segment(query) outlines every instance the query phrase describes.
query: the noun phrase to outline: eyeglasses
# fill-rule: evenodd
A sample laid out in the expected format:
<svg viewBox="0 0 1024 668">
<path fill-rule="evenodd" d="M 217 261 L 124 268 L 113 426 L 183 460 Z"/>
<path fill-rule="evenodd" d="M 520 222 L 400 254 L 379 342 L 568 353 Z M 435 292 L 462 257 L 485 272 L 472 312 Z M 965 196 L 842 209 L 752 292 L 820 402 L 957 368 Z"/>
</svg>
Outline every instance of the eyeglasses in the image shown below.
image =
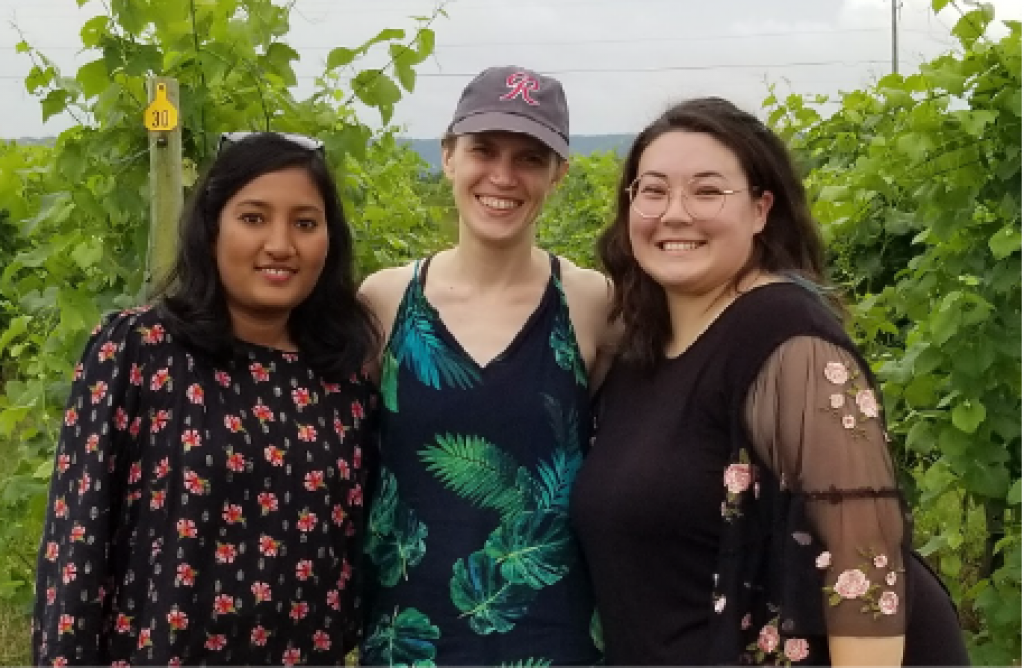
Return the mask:
<svg viewBox="0 0 1024 668">
<path fill-rule="evenodd" d="M 690 179 L 680 190 L 684 209 L 695 221 L 711 221 L 718 215 L 724 207 L 727 196 L 745 192 L 756 192 L 760 189 L 756 186 L 738 189 L 725 189 L 721 184 L 698 177 Z M 672 197 L 672 188 L 666 179 L 660 176 L 645 174 L 636 178 L 627 189 L 632 209 L 644 219 L 661 219 L 668 210 Z"/>
<path fill-rule="evenodd" d="M 242 131 L 225 132 L 220 135 L 217 152 L 220 153 L 226 145 L 237 143 L 249 137 L 265 134 L 274 134 L 308 150 L 317 152 L 321 157 L 325 157 L 325 149 L 324 144 L 321 140 L 301 134 L 276 132 L 270 133 Z"/>
</svg>

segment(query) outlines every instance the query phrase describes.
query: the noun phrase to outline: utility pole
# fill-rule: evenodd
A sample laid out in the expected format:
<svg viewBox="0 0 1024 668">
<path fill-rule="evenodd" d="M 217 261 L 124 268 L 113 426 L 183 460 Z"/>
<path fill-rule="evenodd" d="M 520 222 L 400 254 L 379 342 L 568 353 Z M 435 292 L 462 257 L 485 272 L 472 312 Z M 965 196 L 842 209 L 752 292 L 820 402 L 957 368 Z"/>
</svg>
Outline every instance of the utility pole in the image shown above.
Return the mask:
<svg viewBox="0 0 1024 668">
<path fill-rule="evenodd" d="M 892 62 L 892 73 L 897 74 L 899 69 L 898 54 L 898 32 L 897 28 L 899 0 L 891 0 L 891 42 L 892 52 L 891 56 Z"/>
<path fill-rule="evenodd" d="M 147 287 L 151 289 L 165 278 L 173 262 L 177 238 L 178 223 L 183 207 L 182 149 L 182 133 L 178 122 L 179 88 L 177 79 L 167 77 L 153 77 L 148 82 L 149 104 L 144 113 L 144 124 L 149 131 L 151 212 L 146 270 Z"/>
</svg>

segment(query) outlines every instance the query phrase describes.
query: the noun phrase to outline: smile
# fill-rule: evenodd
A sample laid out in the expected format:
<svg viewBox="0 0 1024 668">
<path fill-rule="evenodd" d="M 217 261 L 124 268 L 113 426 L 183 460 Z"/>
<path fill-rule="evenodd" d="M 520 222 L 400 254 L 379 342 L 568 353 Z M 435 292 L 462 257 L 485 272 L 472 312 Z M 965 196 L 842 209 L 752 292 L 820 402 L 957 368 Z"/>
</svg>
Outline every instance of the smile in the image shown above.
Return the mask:
<svg viewBox="0 0 1024 668">
<path fill-rule="evenodd" d="M 291 277 L 296 272 L 293 270 L 285 268 L 264 267 L 259 269 L 259 272 L 268 278 L 274 280 L 284 280 Z"/>
<path fill-rule="evenodd" d="M 492 209 L 503 210 L 511 210 L 521 206 L 521 202 L 516 200 L 486 196 L 477 196 L 477 199 L 485 206 Z"/>
<path fill-rule="evenodd" d="M 657 244 L 662 250 L 671 251 L 690 251 L 695 250 L 705 245 L 706 242 L 690 241 L 668 241 Z"/>
</svg>

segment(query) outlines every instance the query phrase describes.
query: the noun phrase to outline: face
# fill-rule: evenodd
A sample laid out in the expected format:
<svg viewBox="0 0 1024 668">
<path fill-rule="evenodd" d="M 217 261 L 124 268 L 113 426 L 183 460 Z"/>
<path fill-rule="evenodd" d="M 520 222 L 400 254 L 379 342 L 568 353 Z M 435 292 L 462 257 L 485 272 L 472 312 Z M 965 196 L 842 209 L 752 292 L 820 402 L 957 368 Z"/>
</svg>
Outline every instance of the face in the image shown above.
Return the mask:
<svg viewBox="0 0 1024 668">
<path fill-rule="evenodd" d="M 545 199 L 566 172 L 567 164 L 558 162 L 550 149 L 534 138 L 516 133 L 489 132 L 458 136 L 454 144 L 443 149 L 444 172 L 452 184 L 454 198 L 460 214 L 460 233 L 473 235 L 493 243 L 505 244 L 525 237 L 533 240 L 533 224 L 541 212 Z"/>
<path fill-rule="evenodd" d="M 634 206 L 629 211 L 629 236 L 634 256 L 642 270 L 669 292 L 695 296 L 709 294 L 727 285 L 735 279 L 750 257 L 755 235 L 763 231 L 772 202 L 772 194 L 767 192 L 757 195 L 753 192 L 737 157 L 730 149 L 708 134 L 682 131 L 671 131 L 655 139 L 642 153 L 638 168 L 638 176 L 644 177 L 646 192 L 637 192 Z M 668 197 L 667 206 L 660 217 L 643 217 L 636 209 L 657 211 L 658 207 L 651 204 Z M 710 205 L 717 199 L 721 202 L 721 209 Z M 689 200 L 684 204 L 682 197 L 685 192 Z M 646 205 L 641 205 L 640 198 L 647 198 Z"/>
<path fill-rule="evenodd" d="M 323 197 L 307 170 L 296 167 L 265 174 L 251 181 L 228 200 L 220 214 L 215 253 L 219 276 L 225 291 L 229 310 L 234 322 L 285 317 L 311 294 L 323 269 L 329 245 Z"/>
</svg>

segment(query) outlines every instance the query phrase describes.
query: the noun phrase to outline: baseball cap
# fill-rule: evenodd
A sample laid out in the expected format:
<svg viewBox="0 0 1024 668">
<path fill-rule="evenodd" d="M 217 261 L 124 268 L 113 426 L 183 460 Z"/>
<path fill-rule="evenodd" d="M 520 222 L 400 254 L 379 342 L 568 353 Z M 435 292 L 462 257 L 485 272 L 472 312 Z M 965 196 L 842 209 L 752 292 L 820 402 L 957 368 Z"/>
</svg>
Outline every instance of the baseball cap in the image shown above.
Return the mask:
<svg viewBox="0 0 1024 668">
<path fill-rule="evenodd" d="M 521 67 L 504 66 L 486 69 L 475 77 L 465 88 L 454 113 L 448 132 L 458 135 L 492 131 L 503 131 L 529 135 L 539 140 L 564 158 L 569 156 L 569 121 L 567 103 L 563 88 L 557 80 Z"/>
</svg>

